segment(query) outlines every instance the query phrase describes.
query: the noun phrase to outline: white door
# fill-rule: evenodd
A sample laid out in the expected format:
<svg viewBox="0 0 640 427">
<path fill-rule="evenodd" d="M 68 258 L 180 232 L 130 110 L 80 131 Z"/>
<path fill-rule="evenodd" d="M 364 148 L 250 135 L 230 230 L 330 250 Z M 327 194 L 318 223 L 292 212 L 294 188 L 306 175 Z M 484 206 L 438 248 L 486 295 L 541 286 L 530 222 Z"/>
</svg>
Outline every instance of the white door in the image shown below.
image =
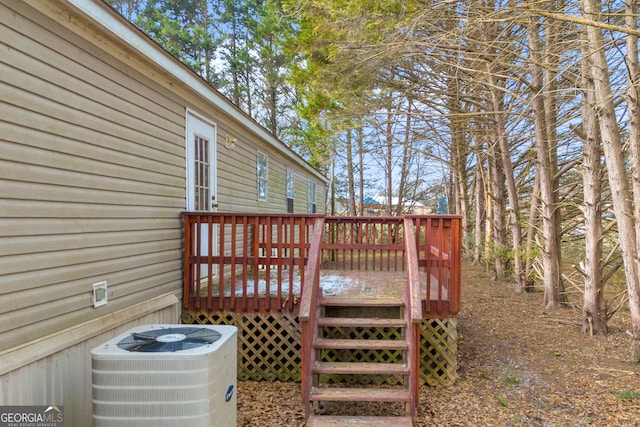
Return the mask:
<svg viewBox="0 0 640 427">
<path fill-rule="evenodd" d="M 214 124 L 207 122 L 189 112 L 187 116 L 186 149 L 186 158 L 187 186 L 186 190 L 187 202 L 186 211 L 197 212 L 214 212 L 218 206 L 216 180 L 217 173 L 216 150 L 216 130 Z M 202 225 L 199 256 L 208 256 L 209 236 L 208 225 Z M 217 252 L 217 231 L 215 227 L 211 233 L 211 240 L 214 256 Z M 206 278 L 209 270 L 205 264 L 201 270 L 201 278 Z M 217 268 L 213 265 L 212 274 L 216 274 Z"/>
</svg>

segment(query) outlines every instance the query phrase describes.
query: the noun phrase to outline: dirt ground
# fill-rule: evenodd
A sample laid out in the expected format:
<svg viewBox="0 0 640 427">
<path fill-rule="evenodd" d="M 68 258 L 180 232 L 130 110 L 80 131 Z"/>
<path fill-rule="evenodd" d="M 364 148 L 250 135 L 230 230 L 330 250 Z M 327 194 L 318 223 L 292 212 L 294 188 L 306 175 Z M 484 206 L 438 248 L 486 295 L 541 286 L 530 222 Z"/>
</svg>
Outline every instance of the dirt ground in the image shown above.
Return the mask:
<svg viewBox="0 0 640 427">
<path fill-rule="evenodd" d="M 511 284 L 495 282 L 482 269 L 467 264 L 463 267 L 462 310 L 458 317 L 458 378 L 452 386 L 445 388 L 422 387 L 418 412 L 415 422 L 416 426 L 640 426 L 640 366 L 631 362 L 628 312 L 618 313 L 609 323 L 609 336 L 586 337 L 581 333 L 579 304 L 573 309 L 567 308 L 551 313 L 544 311 L 542 303 L 542 293 L 516 294 Z M 261 426 L 305 426 L 300 396 L 300 385 L 296 383 L 240 382 L 238 388 L 238 426 L 256 427 Z M 381 404 L 366 404 L 359 410 L 367 414 L 389 414 L 389 407 Z"/>
</svg>

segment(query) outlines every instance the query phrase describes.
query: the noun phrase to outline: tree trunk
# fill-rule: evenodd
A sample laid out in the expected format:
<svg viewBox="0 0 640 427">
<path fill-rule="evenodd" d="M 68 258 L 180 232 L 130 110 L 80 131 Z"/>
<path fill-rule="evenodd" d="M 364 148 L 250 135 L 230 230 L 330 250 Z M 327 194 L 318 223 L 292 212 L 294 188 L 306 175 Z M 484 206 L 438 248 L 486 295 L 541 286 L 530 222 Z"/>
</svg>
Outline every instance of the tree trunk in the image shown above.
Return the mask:
<svg viewBox="0 0 640 427">
<path fill-rule="evenodd" d="M 398 191 L 398 199 L 395 211 L 395 215 L 399 216 L 403 214 L 405 195 L 405 187 L 409 172 L 410 158 L 409 149 L 411 145 L 411 127 L 412 107 L 412 103 L 411 99 L 407 99 L 408 106 L 407 110 L 405 127 L 404 138 L 404 144 L 402 150 L 402 156 L 401 167 Z"/>
<path fill-rule="evenodd" d="M 609 72 L 601 30 L 593 26 L 587 26 L 587 35 L 589 43 L 589 51 L 593 60 L 591 64 L 591 74 L 594 78 L 595 96 L 605 159 L 607 166 L 607 173 L 611 190 L 614 212 L 618 228 L 619 239 L 625 271 L 632 327 L 632 356 L 635 361 L 640 361 L 640 267 L 638 257 L 638 241 L 636 235 L 635 220 L 633 216 L 632 197 L 627 179 L 626 167 L 621 139 L 617 122 L 609 78 Z M 596 20 L 600 14 L 600 5 L 594 0 L 583 0 L 582 5 L 584 14 L 587 19 Z"/>
<path fill-rule="evenodd" d="M 627 67 L 629 75 L 629 85 L 627 95 L 628 111 L 629 123 L 628 121 L 629 137 L 628 143 L 631 156 L 630 162 L 632 182 L 636 243 L 635 271 L 636 277 L 636 287 L 634 291 L 629 293 L 629 304 L 634 306 L 631 310 L 634 339 L 633 354 L 634 359 L 640 362 L 640 243 L 640 68 L 638 52 L 638 36 L 628 33 L 626 42 L 627 52 Z M 638 18 L 639 8 L 637 2 L 633 0 L 627 0 L 625 7 L 625 21 L 629 29 L 638 30 Z"/>
<path fill-rule="evenodd" d="M 638 37 L 629 33 L 626 40 L 627 54 L 626 58 L 628 73 L 628 86 L 627 97 L 629 124 L 629 150 L 631 154 L 631 168 L 632 186 L 634 198 L 634 217 L 636 220 L 636 228 L 637 246 L 640 251 L 640 70 L 638 46 Z M 625 18 L 628 29 L 638 30 L 637 16 L 638 18 L 639 8 L 635 1 L 628 0 L 625 6 Z"/>
<path fill-rule="evenodd" d="M 356 215 L 355 186 L 354 168 L 353 161 L 353 153 L 352 130 L 347 128 L 346 135 L 346 142 L 345 140 L 347 156 L 346 160 L 347 164 L 347 176 L 348 194 L 348 198 L 347 207 L 348 215 L 354 216 Z"/>
<path fill-rule="evenodd" d="M 586 38 L 583 31 L 583 57 L 582 61 L 583 73 L 582 83 L 583 103 L 583 111 L 582 115 L 583 125 L 583 154 L 582 167 L 584 204 L 582 208 L 585 224 L 585 259 L 581 269 L 584 279 L 583 315 L 582 326 L 583 333 L 591 335 L 607 333 L 606 315 L 603 294 L 604 283 L 602 277 L 602 240 L 601 181 L 602 177 L 600 135 L 594 100 L 594 86 L 592 78 L 589 76 L 590 58 L 589 52 L 586 48 Z"/>
<path fill-rule="evenodd" d="M 486 208 L 485 213 L 485 220 L 484 253 L 483 257 L 488 269 L 492 268 L 489 263 L 491 262 L 491 248 L 494 244 L 494 235 L 492 230 L 493 226 L 494 208 L 494 200 L 493 191 L 491 183 L 493 179 L 492 176 L 494 172 L 493 168 L 489 165 L 491 164 L 490 156 L 487 156 L 486 165 L 486 169 L 484 187 L 484 203 Z"/>
<path fill-rule="evenodd" d="M 475 233 L 474 231 L 475 242 L 473 256 L 474 265 L 480 262 L 484 246 L 483 231 L 486 213 L 485 208 L 484 180 L 482 170 L 482 163 L 481 158 L 478 154 L 475 169 L 474 189 L 475 199 Z"/>
<path fill-rule="evenodd" d="M 453 113 L 449 125 L 451 137 L 451 164 L 450 168 L 453 174 L 453 184 L 455 213 L 462 216 L 461 224 L 462 228 L 462 250 L 463 256 L 469 256 L 468 237 L 469 233 L 468 214 L 467 187 L 468 177 L 467 162 L 469 154 L 469 139 L 467 129 L 469 124 L 468 119 L 460 117 L 456 117 L 456 113 L 460 113 L 464 114 L 460 100 L 461 92 L 459 79 L 456 77 L 455 70 L 449 69 L 447 81 L 447 100 L 448 110 Z"/>
<path fill-rule="evenodd" d="M 505 205 L 504 197 L 505 193 L 504 184 L 505 180 L 503 170 L 499 163 L 501 157 L 499 148 L 496 141 L 492 141 L 489 145 L 489 156 L 488 161 L 490 172 L 491 199 L 492 213 L 491 223 L 493 243 L 493 255 L 494 279 L 502 282 L 506 277 L 506 259 L 505 255 L 506 243 L 506 228 L 504 219 Z"/>
<path fill-rule="evenodd" d="M 359 128 L 357 141 L 358 147 L 358 155 L 359 177 L 359 183 L 358 187 L 359 191 L 359 206 L 358 215 L 363 216 L 364 212 L 364 208 L 363 204 L 364 200 L 364 133 L 361 128 Z"/>
<path fill-rule="evenodd" d="M 535 259 L 533 256 L 533 250 L 537 228 L 539 203 L 540 183 L 539 175 L 535 174 L 533 190 L 532 191 L 530 201 L 529 216 L 526 237 L 526 244 L 525 248 L 526 258 L 525 274 L 526 280 L 526 291 L 531 293 L 534 289 L 533 266 Z"/>
<path fill-rule="evenodd" d="M 543 87 L 543 72 L 540 59 L 539 23 L 531 26 L 529 33 L 531 72 L 531 88 L 533 100 L 532 104 L 535 133 L 535 143 L 537 154 L 537 172 L 540 182 L 542 226 L 543 237 L 542 258 L 544 297 L 544 304 L 546 309 L 551 310 L 558 308 L 560 301 L 559 287 L 560 277 L 560 269 L 556 252 L 557 230 L 555 223 L 555 201 L 553 187 L 553 173 L 549 156 L 549 151 L 544 100 L 542 91 Z"/>
<path fill-rule="evenodd" d="M 559 208 L 560 204 L 560 196 L 559 185 L 560 175 L 558 171 L 558 107 L 557 103 L 558 83 L 558 58 L 562 55 L 562 51 L 565 47 L 562 42 L 561 28 L 556 21 L 547 21 L 544 30 L 546 34 L 546 48 L 542 60 L 545 78 L 542 90 L 544 102 L 544 108 L 547 144 L 547 154 L 549 158 L 549 171 L 551 178 L 551 187 L 553 202 L 553 224 L 555 228 L 555 247 L 552 254 L 556 257 L 556 265 L 558 266 L 557 279 L 558 296 L 561 302 L 566 300 L 561 268 L 562 264 L 562 212 Z M 564 7 L 564 0 L 552 0 L 550 3 L 555 11 L 562 11 Z"/>
<path fill-rule="evenodd" d="M 490 89 L 493 107 L 494 117 L 494 129 L 499 146 L 504 174 L 506 180 L 507 190 L 509 201 L 508 211 L 511 222 L 512 246 L 513 251 L 515 288 L 516 292 L 520 293 L 524 291 L 525 283 L 525 277 L 522 262 L 522 252 L 521 248 L 522 236 L 519 216 L 520 212 L 519 202 L 514 173 L 505 128 L 506 125 L 503 110 L 503 103 L 498 92 L 496 78 L 488 72 L 491 85 Z"/>
<path fill-rule="evenodd" d="M 386 174 L 387 200 L 385 212 L 386 215 L 390 215 L 392 207 L 393 187 L 393 139 L 394 141 L 393 132 L 393 118 L 391 108 L 391 106 L 387 106 L 387 117 L 385 137 L 386 143 L 385 163 L 386 167 Z"/>
<path fill-rule="evenodd" d="M 457 183 L 456 190 L 456 197 L 458 201 L 457 206 L 459 206 L 457 214 L 461 215 L 462 241 L 462 255 L 465 259 L 469 257 L 468 237 L 469 233 L 468 214 L 467 190 L 466 167 L 466 161 L 463 165 L 459 163 L 459 167 L 465 168 L 465 173 L 461 176 L 461 172 L 460 169 L 456 175 Z"/>
</svg>

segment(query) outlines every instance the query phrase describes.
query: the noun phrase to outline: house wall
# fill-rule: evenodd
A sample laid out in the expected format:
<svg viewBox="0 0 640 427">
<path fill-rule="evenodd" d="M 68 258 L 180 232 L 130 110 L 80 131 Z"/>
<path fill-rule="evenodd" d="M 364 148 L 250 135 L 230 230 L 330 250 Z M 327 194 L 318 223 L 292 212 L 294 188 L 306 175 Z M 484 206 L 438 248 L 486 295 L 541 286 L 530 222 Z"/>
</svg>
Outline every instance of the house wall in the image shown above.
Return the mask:
<svg viewBox="0 0 640 427">
<path fill-rule="evenodd" d="M 33 10 L 20 1 L 0 5 L 3 39 L 12 44 L 2 55 L 2 145 L 0 164 L 0 286 L 3 302 L 0 306 L 0 352 L 163 294 L 180 292 L 181 275 L 181 225 L 179 215 L 185 204 L 184 141 L 184 108 L 175 102 L 169 92 Z M 108 282 L 109 304 L 94 310 L 92 303 L 92 284 L 104 280 Z"/>
<path fill-rule="evenodd" d="M 317 187 L 316 191 L 318 214 L 324 211 L 324 182 L 312 175 L 300 165 L 293 164 L 285 155 L 275 148 L 261 144 L 252 137 L 248 131 L 237 127 L 228 127 L 225 121 L 217 121 L 218 149 L 218 181 L 219 211 L 236 212 L 269 213 L 279 213 L 286 212 L 286 167 L 294 169 L 294 213 L 307 213 L 307 182 L 310 178 L 315 180 Z M 256 163 L 258 150 L 268 156 L 268 193 L 266 201 L 259 201 L 257 193 L 257 172 Z M 227 134 L 234 136 L 238 139 L 233 148 L 227 149 L 224 142 Z M 221 119 L 221 113 L 212 115 Z"/>
<path fill-rule="evenodd" d="M 319 211 L 325 181 L 302 161 L 254 129 L 258 126 L 211 90 L 196 89 L 189 81 L 198 79 L 98 1 L 73 2 L 0 0 L 0 234 L 0 402 L 6 404 L 58 404 L 74 414 L 68 425 L 90 425 L 90 348 L 140 323 L 176 323 L 179 318 L 182 277 L 182 213 L 186 207 L 185 128 L 187 111 L 192 111 L 215 124 L 218 137 L 218 181 L 219 211 L 286 212 L 285 164 L 296 169 L 296 212 L 306 212 L 306 180 L 317 180 Z M 256 149 L 269 154 L 269 200 L 257 202 Z M 93 308 L 92 283 L 108 281 L 108 304 Z M 98 10 L 109 30 L 84 15 L 77 4 Z M 234 135 L 238 141 L 232 149 L 225 148 L 224 135 Z M 125 27 L 127 38 L 113 36 Z M 172 66 L 172 73 L 161 64 Z"/>
</svg>

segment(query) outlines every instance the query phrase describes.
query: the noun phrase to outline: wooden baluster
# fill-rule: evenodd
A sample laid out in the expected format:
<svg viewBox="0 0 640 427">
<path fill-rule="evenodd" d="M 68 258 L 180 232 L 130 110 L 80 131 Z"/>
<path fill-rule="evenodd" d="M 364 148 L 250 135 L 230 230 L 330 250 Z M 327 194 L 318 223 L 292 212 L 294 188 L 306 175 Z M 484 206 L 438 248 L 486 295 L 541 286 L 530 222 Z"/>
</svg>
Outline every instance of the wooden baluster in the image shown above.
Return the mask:
<svg viewBox="0 0 640 427">
<path fill-rule="evenodd" d="M 231 218 L 231 230 L 230 253 L 230 309 L 234 312 L 238 311 L 236 299 L 236 262 L 237 240 L 237 216 L 233 215 Z"/>
</svg>

